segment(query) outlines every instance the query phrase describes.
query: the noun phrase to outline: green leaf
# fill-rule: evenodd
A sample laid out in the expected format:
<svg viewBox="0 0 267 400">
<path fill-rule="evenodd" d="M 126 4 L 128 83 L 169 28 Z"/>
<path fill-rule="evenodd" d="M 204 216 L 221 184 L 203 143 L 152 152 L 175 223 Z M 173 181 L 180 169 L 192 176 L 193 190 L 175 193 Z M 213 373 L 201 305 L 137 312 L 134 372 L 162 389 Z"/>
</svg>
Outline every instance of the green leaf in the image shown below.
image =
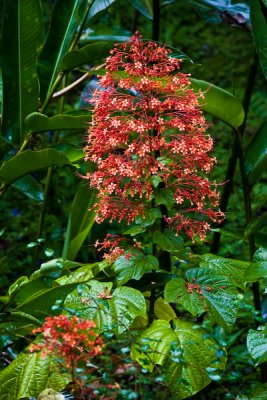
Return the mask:
<svg viewBox="0 0 267 400">
<path fill-rule="evenodd" d="M 115 2 L 117 0 L 94 0 L 88 16 L 88 19 L 92 19 L 95 15 L 102 11 L 103 11 L 108 8 L 111 4 Z"/>
<path fill-rule="evenodd" d="M 30 315 L 23 312 L 8 312 L 6 313 L 0 313 L 0 319 L 1 323 L 8 322 L 21 322 L 28 325 L 29 324 L 33 325 L 34 326 L 42 326 L 42 323 L 37 319 Z"/>
<path fill-rule="evenodd" d="M 165 380 L 171 391 L 174 399 L 180 400 L 193 395 L 198 392 L 209 384 L 211 380 L 206 369 L 216 366 L 218 370 L 223 369 L 225 364 L 225 353 L 219 349 L 216 343 L 211 339 L 206 337 L 204 329 L 195 329 L 194 325 L 188 322 L 183 322 L 179 320 L 175 320 L 175 330 L 172 330 L 168 322 L 161 320 L 157 320 L 141 334 L 137 340 L 137 343 L 132 346 L 131 356 L 143 367 L 153 372 L 155 365 L 161 365 Z"/>
<path fill-rule="evenodd" d="M 139 234 L 145 232 L 146 228 L 139 225 L 135 225 L 137 226 L 133 226 L 132 228 L 128 229 L 127 230 L 122 233 L 124 234 L 128 234 L 132 236 L 138 235 Z"/>
<path fill-rule="evenodd" d="M 244 156 L 245 160 L 245 166 L 246 174 L 251 185 L 255 184 L 260 178 L 263 172 L 266 171 L 267 165 L 267 122 L 264 122 L 260 129 L 257 132 L 250 143 L 247 148 Z"/>
<path fill-rule="evenodd" d="M 233 286 L 238 286 L 236 287 L 244 288 L 244 284 L 246 283 L 245 275 L 248 269 L 253 267 L 251 263 L 233 259 L 221 257 L 216 255 L 210 254 L 196 256 L 201 260 L 199 264 L 201 268 L 208 268 L 217 275 L 219 274 L 228 278 L 232 282 Z"/>
<path fill-rule="evenodd" d="M 37 397 L 41 391 L 48 387 L 60 391 L 66 386 L 69 381 L 66 375 L 58 371 L 56 362 L 50 357 L 41 357 L 41 354 L 34 353 L 32 354 L 27 354 L 21 353 L 15 360 L 4 369 L 0 371 L 0 400 L 6 400 L 10 399 L 15 400 L 19 400 L 26 397 Z"/>
<path fill-rule="evenodd" d="M 42 132 L 58 130 L 83 130 L 85 131 L 91 119 L 91 116 L 89 112 L 83 113 L 85 112 L 80 111 L 78 115 L 72 115 L 64 114 L 55 116 L 50 118 L 43 114 L 35 112 L 27 116 L 26 121 L 25 119 L 26 128 L 32 132 Z"/>
<path fill-rule="evenodd" d="M 267 361 L 267 327 L 261 326 L 259 326 L 257 331 L 252 329 L 249 330 L 247 338 L 247 344 L 248 350 L 251 356 L 256 363 L 256 365 L 258 365 L 262 363 Z"/>
<path fill-rule="evenodd" d="M 196 316 L 204 312 L 205 312 L 204 301 L 200 299 L 200 294 L 195 291 L 189 292 L 185 281 L 181 278 L 174 278 L 167 283 L 165 289 L 164 293 L 164 297 L 165 301 L 173 303 L 178 303 L 182 304 L 184 308 L 188 310 L 193 316 Z"/>
<path fill-rule="evenodd" d="M 15 0 L 14 1 L 5 1 L 4 22 L 1 41 L 0 54 L 3 84 L 3 94 L 2 131 L 7 139 L 17 145 L 23 142 L 26 131 L 24 123 L 25 117 L 30 113 L 38 109 L 39 86 L 37 73 L 36 58 L 41 49 L 42 33 L 42 17 L 40 1 L 36 0 L 23 1 Z"/>
<path fill-rule="evenodd" d="M 63 252 L 63 257 L 69 260 L 73 260 L 76 256 L 78 252 L 83 244 L 93 225 L 95 221 L 95 212 L 91 209 L 96 201 L 96 192 L 88 187 L 83 181 L 81 181 L 76 192 L 72 205 L 69 217 Z"/>
<path fill-rule="evenodd" d="M 237 400 L 266 400 L 267 396 L 267 384 L 261 384 L 263 385 L 257 384 L 257 386 L 253 388 L 254 389 L 250 392 L 249 396 L 245 395 L 237 395 L 239 396 L 235 399 Z"/>
<path fill-rule="evenodd" d="M 128 0 L 129 3 L 134 7 L 142 14 L 147 18 L 151 20 L 153 19 L 153 9 L 151 0 Z"/>
<path fill-rule="evenodd" d="M 254 255 L 253 260 L 254 261 L 250 268 L 248 269 L 244 277 L 244 279 L 248 282 L 254 282 L 262 278 L 267 278 L 267 250 L 265 249 L 261 248 L 256 251 Z"/>
<path fill-rule="evenodd" d="M 64 2 L 57 0 L 53 5 L 51 23 L 47 39 L 39 57 L 38 69 L 40 80 L 41 99 L 43 102 L 49 92 L 50 92 L 60 70 L 61 61 L 64 55 L 69 49 L 80 22 L 79 9 L 84 0 L 64 0 Z"/>
<path fill-rule="evenodd" d="M 157 208 L 153 208 L 145 210 L 144 216 L 138 216 L 136 219 L 136 223 L 139 224 L 144 227 L 151 226 L 156 220 L 157 219 L 162 217 L 161 211 Z"/>
<path fill-rule="evenodd" d="M 244 112 L 243 107 L 241 101 L 234 96 L 230 93 L 225 90 L 218 87 L 208 82 L 191 78 L 190 79 L 192 88 L 197 94 L 200 89 L 204 94 L 205 98 L 203 99 L 199 98 L 198 100 L 200 105 L 203 110 L 234 128 L 235 128 L 241 125 L 244 119 Z"/>
<path fill-rule="evenodd" d="M 37 170 L 57 165 L 69 164 L 69 159 L 62 153 L 53 149 L 47 149 L 38 151 L 27 150 L 18 154 L 9 160 L 4 162 L 0 169 L 0 179 L 6 184 L 10 184 L 15 181 L 28 174 Z"/>
<path fill-rule="evenodd" d="M 156 205 L 165 205 L 170 211 L 175 202 L 173 195 L 173 192 L 169 189 L 162 189 L 156 193 L 155 196 Z"/>
<path fill-rule="evenodd" d="M 180 237 L 176 236 L 174 232 L 168 229 L 165 229 L 163 233 L 159 231 L 154 231 L 153 236 L 153 243 L 157 244 L 162 250 L 165 250 L 171 252 L 179 251 L 179 250 L 183 249 L 183 239 Z"/>
<path fill-rule="evenodd" d="M 79 290 L 76 290 L 67 297 L 65 303 L 65 308 L 72 310 L 76 310 L 76 314 L 83 318 L 94 320 L 100 332 L 107 330 L 112 330 L 117 333 L 120 334 L 125 331 L 138 316 L 145 318 L 146 316 L 146 306 L 145 299 L 142 293 L 135 289 L 123 286 L 116 289 L 111 293 L 112 283 L 106 282 L 91 281 L 84 285 L 80 285 Z"/>
<path fill-rule="evenodd" d="M 24 194 L 31 199 L 36 201 L 39 203 L 43 201 L 44 199 L 44 194 L 41 186 L 36 179 L 29 175 L 28 175 L 16 181 L 12 184 L 12 186 L 19 190 Z"/>
<path fill-rule="evenodd" d="M 68 284 L 51 288 L 39 294 L 38 293 L 15 308 L 14 311 L 21 311 L 31 315 L 37 318 L 43 318 L 48 315 L 55 315 L 59 314 L 62 310 L 62 306 L 65 299 L 68 294 L 74 290 L 77 285 L 76 281 L 75 283 Z M 58 306 L 53 308 L 57 302 Z"/>
<path fill-rule="evenodd" d="M 114 42 L 97 42 L 95 43 L 86 45 L 79 50 L 70 51 L 66 53 L 62 60 L 61 65 L 61 71 L 67 71 L 77 67 L 84 64 L 91 64 L 96 62 L 94 61 L 100 60 L 109 56 L 109 52 L 114 46 Z"/>
<path fill-rule="evenodd" d="M 157 318 L 160 319 L 164 320 L 169 321 L 173 319 L 176 319 L 176 315 L 173 309 L 169 304 L 165 303 L 163 298 L 161 297 L 159 297 L 156 301 L 154 305 L 154 313 Z"/>
<path fill-rule="evenodd" d="M 230 280 L 223 276 L 211 272 L 211 270 L 204 268 L 194 268 L 196 269 L 191 269 L 186 272 L 186 281 L 180 278 L 174 279 L 168 282 L 165 288 L 165 300 L 169 302 L 174 302 L 182 304 L 184 308 L 188 310 L 193 316 L 195 316 L 206 311 L 210 312 L 218 324 L 226 328 L 233 325 L 236 319 L 237 309 L 235 302 L 236 297 L 235 290 Z"/>
<path fill-rule="evenodd" d="M 117 276 L 118 285 L 122 285 L 127 282 L 131 279 L 138 280 L 146 273 L 158 269 L 159 265 L 157 258 L 151 255 L 147 255 L 134 249 L 128 253 L 132 254 L 129 258 L 126 254 L 126 256 L 122 256 L 116 259 L 114 263 L 114 270 Z"/>
<path fill-rule="evenodd" d="M 267 56 L 266 52 L 267 44 L 267 23 L 265 15 L 263 11 L 263 6 L 259 0 L 253 0 L 250 5 L 250 12 L 252 27 L 252 34 L 255 47 L 258 54 L 261 67 L 264 74 L 265 78 L 267 78 Z"/>
<path fill-rule="evenodd" d="M 74 145 L 70 143 L 60 143 L 52 147 L 56 150 L 63 153 L 68 158 L 71 163 L 73 163 L 77 161 L 82 159 L 84 156 L 85 155 L 81 147 Z"/>
</svg>

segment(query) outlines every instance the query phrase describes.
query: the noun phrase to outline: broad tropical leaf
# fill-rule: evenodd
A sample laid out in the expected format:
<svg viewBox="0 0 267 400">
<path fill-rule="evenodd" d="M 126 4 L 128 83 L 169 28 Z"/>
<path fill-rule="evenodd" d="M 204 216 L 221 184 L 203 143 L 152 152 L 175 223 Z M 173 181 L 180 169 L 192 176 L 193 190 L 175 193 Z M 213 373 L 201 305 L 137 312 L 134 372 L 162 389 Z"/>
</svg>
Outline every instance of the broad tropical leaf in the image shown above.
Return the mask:
<svg viewBox="0 0 267 400">
<path fill-rule="evenodd" d="M 91 64 L 98 60 L 105 58 L 109 56 L 109 52 L 114 46 L 114 42 L 98 42 L 86 45 L 79 50 L 74 50 L 66 53 L 62 60 L 61 66 L 61 70 L 66 71 L 77 67 L 83 64 Z"/>
<path fill-rule="evenodd" d="M 3 105 L 2 128 L 3 133 L 7 139 L 17 145 L 23 142 L 26 131 L 24 121 L 26 116 L 32 112 L 37 111 L 38 107 L 39 88 L 38 84 L 37 67 L 37 56 L 41 49 L 42 33 L 42 16 L 40 2 L 39 0 L 15 0 L 11 1 L 5 1 L 4 16 L 4 23 L 2 33 L 0 52 L 0 63 L 2 68 L 3 90 L 3 94 L 4 100 Z"/>
<path fill-rule="evenodd" d="M 244 277 L 244 279 L 248 282 L 254 282 L 262 278 L 267 278 L 267 250 L 263 248 L 259 248 L 255 253 L 253 259 L 254 262 L 252 266 L 247 271 Z"/>
<path fill-rule="evenodd" d="M 244 112 L 243 107 L 241 101 L 230 93 L 225 90 L 218 87 L 208 82 L 191 78 L 192 89 L 197 93 L 200 89 L 204 94 L 204 99 L 198 98 L 199 102 L 203 110 L 226 123 L 231 126 L 235 128 L 241 125 L 244 119 Z"/>
<path fill-rule="evenodd" d="M 85 2 L 82 0 L 64 0 L 64 2 L 56 0 L 53 7 L 51 23 L 47 39 L 39 57 L 38 68 L 39 77 L 40 77 L 41 100 L 44 101 L 51 89 L 60 71 L 60 67 L 63 56 L 69 49 L 80 21 L 79 10 L 80 6 Z"/>
<path fill-rule="evenodd" d="M 8 367 L 0 371 L 0 400 L 19 400 L 26 397 L 33 397 L 37 398 L 41 391 L 48 387 L 59 391 L 63 389 L 70 380 L 67 375 L 57 371 L 57 363 L 50 357 L 41 357 L 41 355 L 36 353 L 30 354 L 21 353 Z"/>
<path fill-rule="evenodd" d="M 252 26 L 252 33 L 254 42 L 259 58 L 261 67 L 264 74 L 265 78 L 267 78 L 267 56 L 266 52 L 267 42 L 267 22 L 265 16 L 263 12 L 263 5 L 260 0 L 253 0 L 250 5 L 250 11 Z"/>
<path fill-rule="evenodd" d="M 28 115 L 25 121 L 26 128 L 32 132 L 32 133 L 59 130 L 80 130 L 85 131 L 87 126 L 91 120 L 90 112 L 84 112 L 80 110 L 79 112 L 74 115 L 70 115 L 66 114 L 58 115 L 49 118 L 45 115 L 37 112 Z"/>
<path fill-rule="evenodd" d="M 34 200 L 39 203 L 43 201 L 44 199 L 44 195 L 42 187 L 38 181 L 33 177 L 29 175 L 25 176 L 20 179 L 15 181 L 12 185 L 14 187 L 19 190 L 28 197 L 33 200 Z"/>
<path fill-rule="evenodd" d="M 257 331 L 255 330 L 249 330 L 247 338 L 247 344 L 248 350 L 251 356 L 256 363 L 256 365 L 258 365 L 262 363 L 267 361 L 267 327 L 261 326 L 260 326 Z"/>
<path fill-rule="evenodd" d="M 128 287 L 119 287 L 112 292 L 112 283 L 108 282 L 100 282 L 92 280 L 85 285 L 80 285 L 79 288 L 72 293 L 66 298 L 65 307 L 70 310 L 75 310 L 76 315 L 86 319 L 94 320 L 100 332 L 107 330 L 112 330 L 119 334 L 125 331 L 138 316 L 145 318 L 146 316 L 146 306 L 145 299 L 142 293 L 135 289 Z"/>
<path fill-rule="evenodd" d="M 212 339 L 206 337 L 205 331 L 200 328 L 194 330 L 194 325 L 188 322 L 183 322 L 179 320 L 175 320 L 175 330 L 171 329 L 169 322 L 161 320 L 156 320 L 137 338 L 137 342 L 132 345 L 131 357 L 140 363 L 142 367 L 150 371 L 156 371 L 156 366 L 162 366 L 162 372 L 174 398 L 180 400 L 191 396 L 199 391 L 209 384 L 211 380 L 208 373 L 208 368 L 215 368 L 219 371 L 224 368 L 225 362 L 225 354 Z"/>
<path fill-rule="evenodd" d="M 63 153 L 53 149 L 47 149 L 38 151 L 27 150 L 18 154 L 9 160 L 4 162 L 0 169 L 0 178 L 5 184 L 9 184 L 32 172 L 36 171 L 40 169 L 51 167 L 51 166 L 68 164 L 70 163 L 69 159 Z"/>
<path fill-rule="evenodd" d="M 73 260 L 76 256 L 78 252 L 83 244 L 95 221 L 95 213 L 92 208 L 95 202 L 97 201 L 96 196 L 96 192 L 87 186 L 84 181 L 81 181 L 76 192 L 72 205 L 69 217 L 63 252 L 63 258 Z"/>
<path fill-rule="evenodd" d="M 165 300 L 169 302 L 173 302 L 182 304 L 184 308 L 188 310 L 193 316 L 203 313 L 205 311 L 210 311 L 216 322 L 223 327 L 228 327 L 234 324 L 236 318 L 237 310 L 235 302 L 236 297 L 235 290 L 230 280 L 221 275 L 216 275 L 216 273 L 211 273 L 211 270 L 203 268 L 197 268 L 186 271 L 186 281 L 180 278 L 174 279 L 168 282 L 165 288 Z"/>
<path fill-rule="evenodd" d="M 159 268 L 159 264 L 157 258 L 151 255 L 147 255 L 140 251 L 134 249 L 129 253 L 118 258 L 114 263 L 114 270 L 117 275 L 117 281 L 119 285 L 121 285 L 127 282 L 131 279 L 139 280 L 145 273 L 150 272 Z"/>
</svg>

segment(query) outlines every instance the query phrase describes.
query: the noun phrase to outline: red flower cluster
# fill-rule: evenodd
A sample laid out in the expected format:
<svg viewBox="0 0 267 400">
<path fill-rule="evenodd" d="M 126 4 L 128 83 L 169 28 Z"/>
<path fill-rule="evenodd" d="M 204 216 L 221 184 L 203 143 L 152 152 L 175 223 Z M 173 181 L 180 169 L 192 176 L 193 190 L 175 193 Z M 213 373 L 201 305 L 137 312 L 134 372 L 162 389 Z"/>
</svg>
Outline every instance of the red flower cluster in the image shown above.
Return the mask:
<svg viewBox="0 0 267 400">
<path fill-rule="evenodd" d="M 58 358 L 64 362 L 64 367 L 72 369 L 81 362 L 85 363 L 90 359 L 102 353 L 102 341 L 95 330 L 96 326 L 93 321 L 85 320 L 81 320 L 76 317 L 69 318 L 63 315 L 52 317 L 47 317 L 43 326 L 33 330 L 33 333 L 42 332 L 44 339 L 44 343 L 38 344 L 33 344 L 28 348 L 32 352 L 41 350 L 43 355 L 50 355 Z"/>
<path fill-rule="evenodd" d="M 86 148 L 86 158 L 97 164 L 97 171 L 86 174 L 91 186 L 97 188 L 99 201 L 95 206 L 97 213 L 96 221 L 100 223 L 107 219 L 120 221 L 125 220 L 128 224 L 139 215 L 143 215 L 146 207 L 151 207 L 151 200 L 155 197 L 155 204 L 160 204 L 157 194 L 163 195 L 166 190 L 172 193 L 174 205 L 170 218 L 165 217 L 168 223 L 174 225 L 177 234 L 183 228 L 190 238 L 198 235 L 203 239 L 209 226 L 207 219 L 217 223 L 222 220 L 224 214 L 219 211 L 215 212 L 212 208 L 218 204 L 218 195 L 215 181 L 211 184 L 206 176 L 216 160 L 208 155 L 213 146 L 212 139 L 206 133 L 207 125 L 198 104 L 198 98 L 191 88 L 188 74 L 179 72 L 180 60 L 170 57 L 171 50 L 152 42 L 143 42 L 140 35 L 136 34 L 126 43 L 116 46 L 106 61 L 106 75 L 100 79 L 100 89 L 95 92 L 93 101 L 95 106 Z M 155 179 L 160 185 L 155 185 Z"/>
</svg>

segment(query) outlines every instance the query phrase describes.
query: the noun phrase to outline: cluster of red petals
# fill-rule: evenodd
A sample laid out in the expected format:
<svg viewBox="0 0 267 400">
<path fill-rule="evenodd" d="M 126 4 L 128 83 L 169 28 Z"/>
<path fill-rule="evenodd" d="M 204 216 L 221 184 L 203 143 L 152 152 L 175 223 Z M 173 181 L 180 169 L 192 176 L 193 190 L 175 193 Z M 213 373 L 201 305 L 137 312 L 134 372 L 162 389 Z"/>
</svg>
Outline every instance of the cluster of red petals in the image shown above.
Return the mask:
<svg viewBox="0 0 267 400">
<path fill-rule="evenodd" d="M 43 355 L 50 355 L 63 361 L 66 368 L 72 368 L 81 362 L 85 362 L 94 357 L 102 353 L 102 348 L 103 344 L 96 331 L 96 324 L 92 321 L 79 319 L 76 317 L 69 318 L 64 315 L 58 315 L 60 316 L 47 317 L 43 326 L 33 330 L 34 334 L 39 332 L 43 333 L 44 343 L 36 344 L 32 344 L 29 348 L 30 352 L 41 351 Z"/>
<path fill-rule="evenodd" d="M 86 174 L 91 186 L 97 189 L 99 201 L 96 207 L 96 221 L 100 223 L 107 219 L 111 220 L 125 221 L 129 224 L 138 216 L 143 214 L 156 192 L 168 190 L 172 193 L 175 211 L 170 218 L 166 218 L 167 222 L 175 227 L 177 234 L 182 228 L 192 239 L 197 234 L 203 239 L 209 227 L 208 221 L 218 222 L 222 220 L 223 214 L 212 209 L 218 205 L 218 195 L 215 182 L 210 183 L 207 176 L 216 160 L 208 155 L 214 146 L 212 140 L 206 132 L 207 125 L 198 104 L 198 97 L 190 87 L 188 75 L 179 71 L 181 61 L 170 57 L 171 50 L 152 42 L 144 42 L 137 33 L 126 43 L 114 47 L 106 61 L 106 75 L 100 79 L 100 89 L 95 92 L 93 100 L 94 106 L 93 117 L 85 149 L 87 158 L 98 166 L 95 172 Z M 156 178 L 161 183 L 157 189 L 153 184 Z"/>
</svg>

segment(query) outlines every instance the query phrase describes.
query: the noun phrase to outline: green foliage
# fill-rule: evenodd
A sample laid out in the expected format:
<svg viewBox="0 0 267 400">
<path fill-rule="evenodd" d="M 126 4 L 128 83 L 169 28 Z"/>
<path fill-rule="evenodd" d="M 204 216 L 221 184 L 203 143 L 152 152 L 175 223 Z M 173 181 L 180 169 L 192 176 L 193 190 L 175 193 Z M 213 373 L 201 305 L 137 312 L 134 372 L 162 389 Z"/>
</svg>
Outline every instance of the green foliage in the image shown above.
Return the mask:
<svg viewBox="0 0 267 400">
<path fill-rule="evenodd" d="M 210 1 L 160 1 L 160 39 L 173 49 L 173 56 L 185 59 L 182 68 L 192 73 L 191 87 L 197 94 L 201 89 L 205 98 L 199 97 L 200 106 L 215 122 L 210 131 L 215 140 L 218 163 L 212 174 L 226 187 L 229 176 L 225 174 L 227 159 L 239 161 L 240 170 L 230 179 L 232 200 L 228 206 L 223 193 L 222 208 L 226 208 L 226 227 L 221 229 L 222 236 L 219 254 L 207 254 L 212 237 L 207 237 L 207 242 L 191 242 L 176 234 L 164 223 L 164 217 L 173 215 L 175 204 L 171 182 L 164 183 L 155 174 L 151 179 L 154 189 L 151 209 L 128 227 L 112 224 L 94 225 L 94 207 L 98 196 L 83 179 L 79 184 L 74 174 L 85 175 L 92 170 L 93 166 L 83 162 L 83 134 L 91 120 L 91 108 L 82 110 L 80 104 L 81 83 L 86 75 L 97 84 L 94 74 L 105 75 L 103 64 L 115 42 L 128 40 L 132 30 L 140 29 L 145 39 L 149 39 L 152 22 L 156 22 L 155 1 L 149 0 L 76 0 L 54 1 L 53 9 L 49 0 L 9 1 L 0 1 L 0 85 L 1 143 L 0 189 L 2 214 L 0 218 L 0 263 L 2 295 L 0 299 L 0 343 L 3 359 L 8 355 L 10 365 L 0 364 L 0 400 L 38 397 L 48 387 L 58 392 L 67 387 L 70 378 L 57 369 L 54 360 L 25 352 L 25 343 L 32 340 L 32 328 L 42 325 L 45 316 L 63 313 L 94 320 L 102 336 L 109 338 L 111 350 L 106 350 L 106 361 L 100 367 L 93 365 L 92 369 L 108 386 L 107 367 L 111 363 L 116 369 L 111 382 L 121 388 L 117 398 L 167 399 L 169 389 L 171 398 L 181 400 L 196 395 L 198 399 L 211 399 L 262 400 L 266 398 L 266 385 L 257 383 L 259 374 L 252 361 L 264 371 L 267 351 L 266 328 L 260 314 L 266 315 L 265 300 L 257 305 L 264 289 L 261 281 L 267 278 L 266 232 L 266 100 L 263 77 L 248 69 L 252 61 L 253 44 L 259 56 L 261 68 L 266 79 L 266 0 L 250 1 L 252 34 L 225 25 L 231 23 L 249 31 L 248 4 Z M 102 239 L 106 232 L 125 236 L 125 254 L 114 262 L 100 261 L 93 244 L 97 238 Z M 238 153 L 232 145 L 230 129 L 239 130 L 240 138 Z M 195 7 L 207 21 L 226 23 L 215 26 L 205 22 L 194 11 Z M 128 368 L 116 353 L 117 348 L 126 354 Z M 245 75 L 250 76 L 243 103 L 239 100 L 246 84 Z M 167 167 L 170 160 L 160 153 L 157 158 Z M 250 282 L 253 286 L 256 310 L 253 305 Z M 229 348 L 229 360 L 226 365 L 225 346 Z M 98 386 L 98 395 L 108 395 Z M 255 327 L 255 320 L 260 327 L 256 330 L 248 328 Z M 86 88 L 83 96 L 91 98 Z M 246 334 L 248 353 L 245 345 Z"/>
<path fill-rule="evenodd" d="M 249 330 L 247 338 L 247 344 L 248 350 L 251 356 L 256 363 L 256 365 L 258 365 L 262 363 L 267 361 L 267 331 L 266 327 L 262 326 L 260 326 L 257 331 L 255 330 Z"/>
<path fill-rule="evenodd" d="M 169 302 L 180 303 L 194 316 L 202 313 L 205 311 L 209 311 L 212 315 L 217 323 L 225 328 L 233 325 L 236 319 L 237 309 L 235 302 L 236 296 L 235 289 L 232 285 L 231 281 L 226 277 L 220 275 L 216 275 L 216 271 L 211 273 L 207 268 L 200 268 L 198 269 L 191 269 L 185 273 L 187 281 L 179 278 L 170 280 L 165 287 L 165 300 Z"/>
<path fill-rule="evenodd" d="M 174 398 L 180 400 L 191 396 L 199 391 L 209 384 L 211 380 L 208 372 L 210 367 L 218 370 L 223 369 L 226 360 L 224 351 L 220 350 L 215 342 L 211 339 L 205 336 L 205 331 L 197 327 L 190 323 L 179 320 L 175 320 L 175 330 L 172 329 L 167 321 L 161 320 L 157 320 L 138 337 L 137 343 L 133 344 L 131 354 L 144 368 L 150 371 L 157 370 L 158 365 L 162 366 L 162 370 L 164 378 L 164 383 L 168 385 Z"/>
<path fill-rule="evenodd" d="M 69 381 L 69 377 L 57 370 L 57 364 L 51 357 L 43 357 L 39 354 L 34 353 L 32 354 L 22 353 L 6 368 L 0 372 L 0 400 L 6 400 L 10 399 L 19 400 L 26 397 L 36 397 L 46 388 L 52 388 L 59 391 L 63 389 Z"/>
<path fill-rule="evenodd" d="M 265 52 L 267 41 L 267 28 L 266 15 L 263 10 L 266 5 L 264 7 L 260 0 L 257 0 L 251 3 L 251 16 L 252 28 L 253 38 L 257 53 L 258 53 L 262 70 L 266 79 L 267 76 L 267 65 L 266 50 Z"/>
<path fill-rule="evenodd" d="M 226 123 L 235 128 L 241 125 L 244 119 L 244 111 L 241 103 L 238 99 L 228 92 L 207 82 L 195 79 L 191 79 L 192 87 L 197 93 L 200 89 L 204 94 L 205 98 L 203 99 L 200 98 L 199 101 L 205 111 Z"/>
<path fill-rule="evenodd" d="M 156 257 L 151 255 L 147 255 L 140 251 L 133 249 L 133 250 L 117 259 L 114 264 L 114 271 L 117 276 L 117 281 L 120 286 L 127 282 L 131 279 L 139 280 L 145 273 L 158 269 L 159 265 L 158 261 Z"/>
<path fill-rule="evenodd" d="M 245 153 L 245 163 L 246 173 L 248 177 L 249 183 L 252 185 L 256 183 L 261 177 L 261 174 L 266 170 L 267 164 L 267 139 L 266 141 L 267 124 L 264 122 L 263 124 L 257 132 L 248 146 Z"/>
<path fill-rule="evenodd" d="M 112 282 L 99 282 L 92 279 L 88 284 L 79 286 L 79 288 L 72 293 L 66 298 L 65 307 L 72 312 L 76 312 L 80 317 L 95 321 L 100 332 L 107 330 L 116 332 L 118 335 L 128 330 L 131 324 L 137 316 L 146 318 L 146 306 L 144 296 L 138 290 L 128 287 L 123 286 L 116 289 L 110 293 L 112 286 Z"/>
<path fill-rule="evenodd" d="M 3 104 L 2 131 L 7 140 L 16 144 L 22 143 L 26 134 L 24 121 L 26 116 L 37 109 L 38 105 L 38 82 L 36 58 L 41 49 L 42 19 L 42 14 L 40 2 L 36 0 L 31 0 L 26 2 L 16 1 L 9 2 L 5 1 L 2 36 L 0 49 L 4 99 Z"/>
</svg>

